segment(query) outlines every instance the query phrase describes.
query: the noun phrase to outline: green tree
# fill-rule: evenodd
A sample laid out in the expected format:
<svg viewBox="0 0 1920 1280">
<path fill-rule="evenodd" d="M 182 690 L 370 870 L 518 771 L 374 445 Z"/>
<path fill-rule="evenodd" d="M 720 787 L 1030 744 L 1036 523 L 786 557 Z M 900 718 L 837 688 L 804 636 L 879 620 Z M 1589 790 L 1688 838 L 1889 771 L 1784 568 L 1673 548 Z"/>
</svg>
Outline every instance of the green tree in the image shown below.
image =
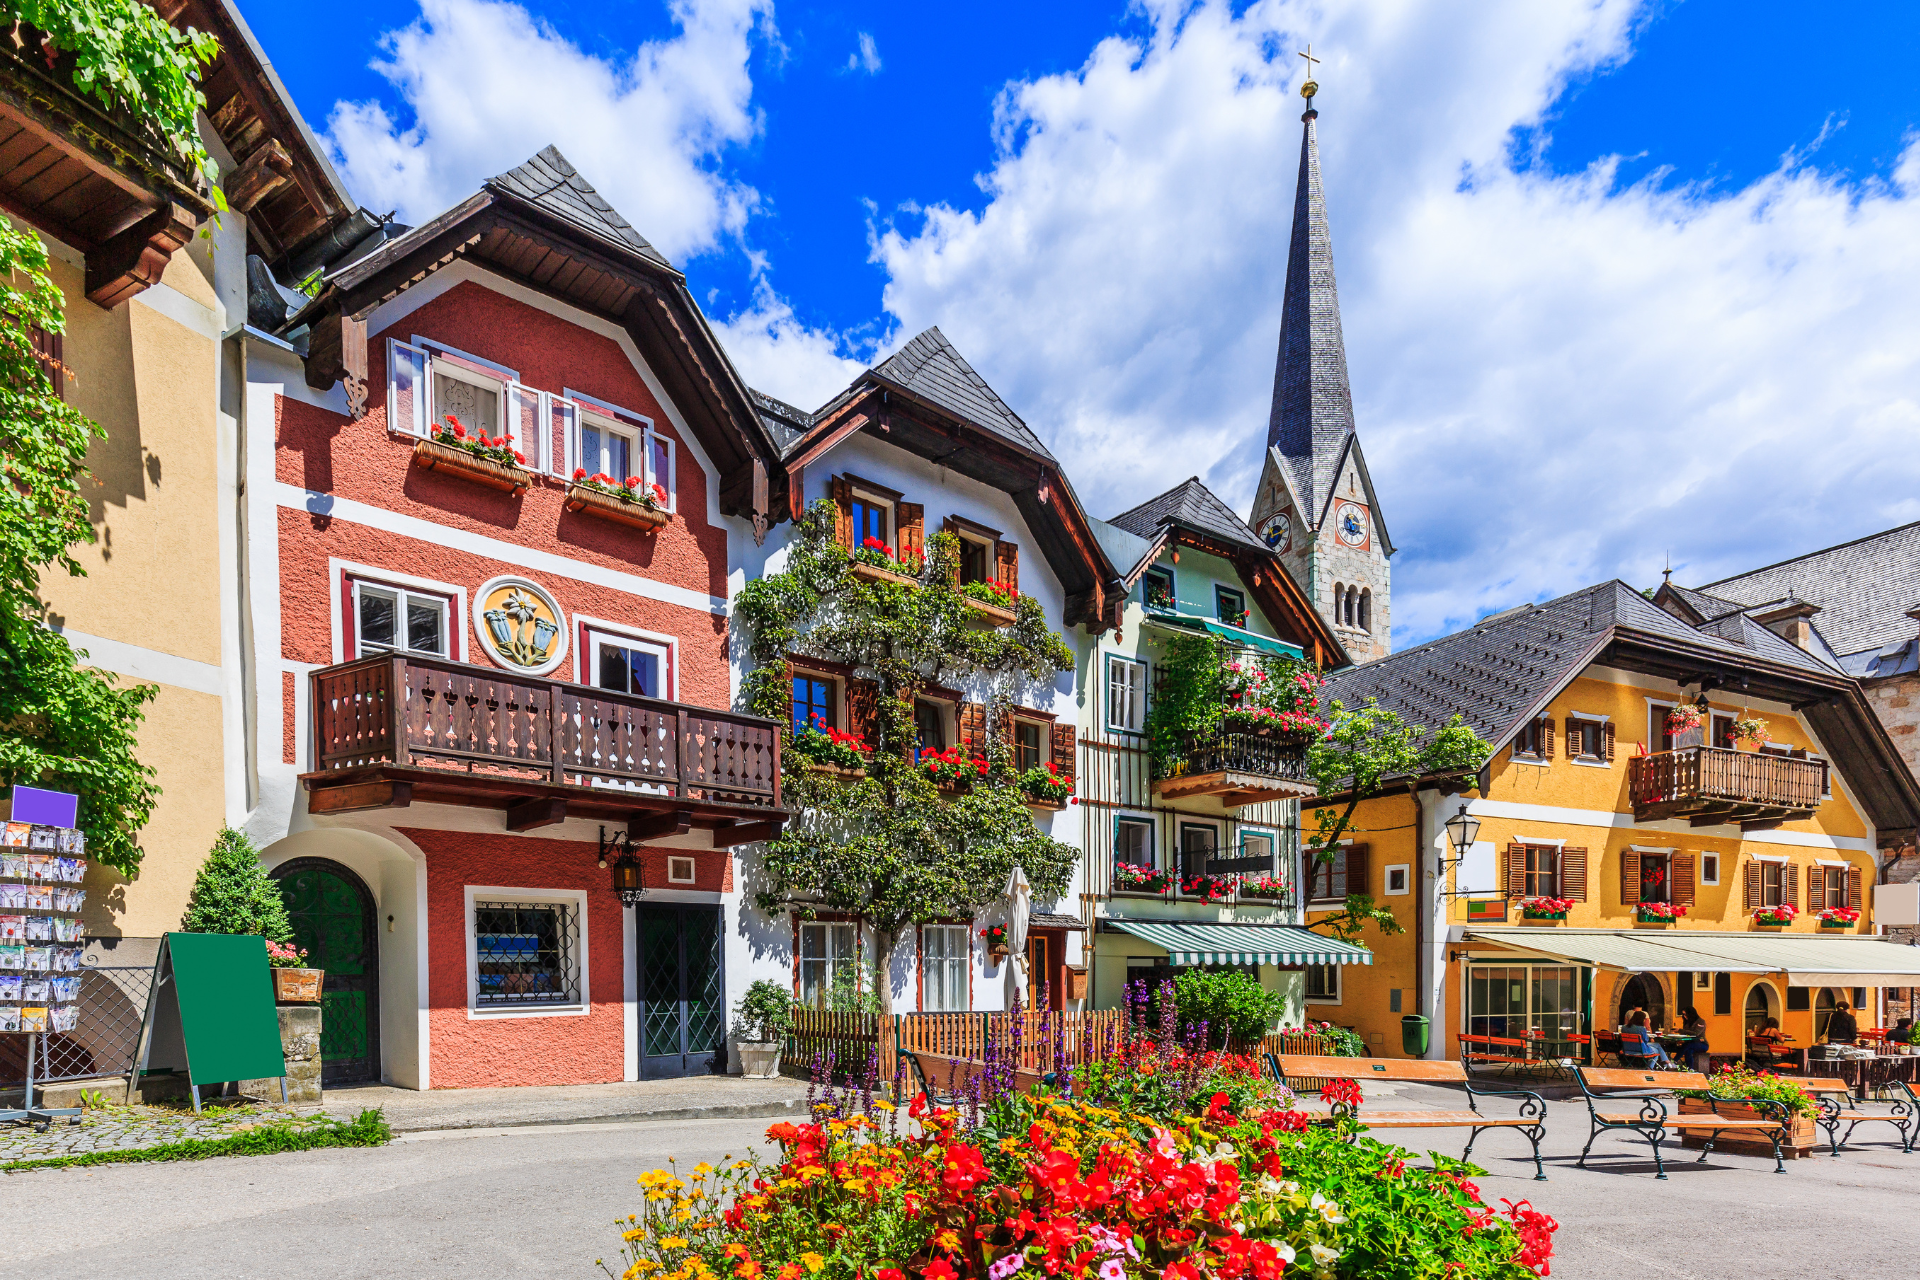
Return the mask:
<svg viewBox="0 0 1920 1280">
<path fill-rule="evenodd" d="M 1259 1040 L 1286 1011 L 1286 996 L 1264 988 L 1256 978 L 1243 972 L 1187 968 L 1175 975 L 1175 1001 L 1182 1030 L 1205 1023 L 1210 1047 L 1226 1048 L 1230 1041 L 1243 1044 Z"/>
<path fill-rule="evenodd" d="M 292 926 L 278 888 L 267 875 L 252 841 L 241 831 L 224 827 L 196 876 L 181 928 L 185 932 L 265 936 L 272 941 L 284 943 L 291 941 Z"/>
<path fill-rule="evenodd" d="M 1045 681 L 1073 666 L 1072 655 L 1030 595 L 1016 601 L 1014 625 L 1000 630 L 975 625 L 954 580 L 959 540 L 945 532 L 933 538 L 915 584 L 871 581 L 851 574 L 852 556 L 835 541 L 835 504 L 823 500 L 797 519 L 785 570 L 748 584 L 737 603 L 753 666 L 743 685 L 749 709 L 784 722 L 789 718 L 786 658 L 809 656 L 847 665 L 875 685 L 877 708 L 866 779 L 848 780 L 810 773 L 797 753 L 785 753 L 784 792 L 796 817 L 766 851 L 756 900 L 764 910 L 843 911 L 858 915 L 874 928 L 876 987 L 882 1010 L 890 1009 L 889 957 L 902 931 L 932 919 L 970 916 L 999 896 L 1015 865 L 1022 868 L 1037 898 L 1064 893 L 1079 852 L 1038 832 L 1013 775 L 1010 745 L 998 733 L 1003 714 L 1023 685 Z M 986 772 L 963 794 L 945 798 L 915 761 L 914 698 L 929 685 L 977 681 L 990 686 Z"/>
<path fill-rule="evenodd" d="M 1315 810 L 1318 831 L 1307 841 L 1305 856 L 1318 863 L 1330 862 L 1340 837 L 1349 830 L 1356 808 L 1391 779 L 1436 777 L 1464 781 L 1471 790 L 1473 777 L 1491 756 L 1492 748 L 1456 714 L 1435 732 L 1409 722 L 1397 712 L 1369 697 L 1359 708 L 1350 710 L 1337 700 L 1332 702 L 1328 734 L 1308 750 L 1307 767 L 1325 803 Z M 1391 911 L 1377 906 L 1368 894 L 1349 894 L 1342 911 L 1314 922 L 1311 927 L 1326 927 L 1344 940 L 1354 943 L 1369 921 L 1390 936 L 1404 932 Z"/>
</svg>

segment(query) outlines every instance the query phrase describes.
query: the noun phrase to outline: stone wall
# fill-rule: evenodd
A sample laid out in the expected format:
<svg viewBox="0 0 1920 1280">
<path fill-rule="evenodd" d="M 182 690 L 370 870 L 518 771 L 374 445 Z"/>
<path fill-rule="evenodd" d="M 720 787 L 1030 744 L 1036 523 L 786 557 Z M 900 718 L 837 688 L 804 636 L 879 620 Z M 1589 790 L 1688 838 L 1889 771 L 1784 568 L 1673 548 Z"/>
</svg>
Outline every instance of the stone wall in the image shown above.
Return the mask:
<svg viewBox="0 0 1920 1280">
<path fill-rule="evenodd" d="M 1886 728 L 1909 768 L 1920 777 L 1920 674 L 1910 673 L 1881 680 L 1863 681 L 1863 687 L 1877 716 Z"/>
</svg>

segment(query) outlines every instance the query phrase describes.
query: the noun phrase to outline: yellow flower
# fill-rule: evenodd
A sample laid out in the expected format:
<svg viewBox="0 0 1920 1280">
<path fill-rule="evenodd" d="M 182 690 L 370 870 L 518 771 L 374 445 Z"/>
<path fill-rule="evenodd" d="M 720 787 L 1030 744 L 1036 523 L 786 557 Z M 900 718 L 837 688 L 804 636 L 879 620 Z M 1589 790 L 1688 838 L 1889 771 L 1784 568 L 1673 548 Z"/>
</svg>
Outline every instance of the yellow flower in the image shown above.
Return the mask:
<svg viewBox="0 0 1920 1280">
<path fill-rule="evenodd" d="M 714 1166 L 703 1161 L 695 1166 L 694 1171 L 695 1175 L 703 1177 L 715 1171 Z"/>
<path fill-rule="evenodd" d="M 688 1247 L 688 1239 L 681 1237 L 663 1237 L 659 1243 L 664 1248 L 678 1249 Z"/>
<path fill-rule="evenodd" d="M 960 1243 L 958 1233 L 950 1228 L 936 1234 L 933 1238 L 933 1244 L 938 1248 L 951 1252 L 958 1251 Z"/>
<path fill-rule="evenodd" d="M 892 1112 L 897 1109 L 895 1105 L 885 1100 L 876 1100 L 873 1105 L 877 1108 L 887 1112 Z"/>
<path fill-rule="evenodd" d="M 629 1242 L 646 1239 L 649 1233 L 645 1228 L 637 1228 L 623 1233 L 623 1239 Z"/>
<path fill-rule="evenodd" d="M 809 1271 L 816 1274 L 825 1267 L 825 1258 L 814 1252 L 808 1252 L 801 1255 L 801 1261 L 805 1264 Z"/>
</svg>

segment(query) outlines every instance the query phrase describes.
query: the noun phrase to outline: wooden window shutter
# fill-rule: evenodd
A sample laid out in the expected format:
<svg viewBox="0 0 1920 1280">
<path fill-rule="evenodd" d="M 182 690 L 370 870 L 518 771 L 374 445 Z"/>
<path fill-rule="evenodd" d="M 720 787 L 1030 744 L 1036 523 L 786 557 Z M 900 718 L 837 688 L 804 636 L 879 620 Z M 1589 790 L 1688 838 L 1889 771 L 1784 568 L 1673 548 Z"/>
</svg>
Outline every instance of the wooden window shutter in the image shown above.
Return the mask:
<svg viewBox="0 0 1920 1280">
<path fill-rule="evenodd" d="M 1506 854 L 1505 893 L 1508 898 L 1515 899 L 1526 896 L 1526 847 L 1517 843 L 1508 845 Z"/>
<path fill-rule="evenodd" d="M 1370 894 L 1370 846 L 1363 844 L 1353 844 L 1346 846 L 1344 853 L 1347 894 Z"/>
<path fill-rule="evenodd" d="M 871 747 L 877 747 L 878 713 L 878 686 L 876 682 L 862 679 L 848 679 L 846 687 L 848 731 L 860 737 Z"/>
<path fill-rule="evenodd" d="M 1691 854 L 1674 854 L 1672 861 L 1672 900 L 1677 905 L 1693 905 L 1696 900 L 1696 857 Z"/>
<path fill-rule="evenodd" d="M 1051 730 L 1051 761 L 1061 773 L 1071 774 L 1076 772 L 1076 728 L 1073 724 L 1056 721 Z"/>
<path fill-rule="evenodd" d="M 962 701 L 958 706 L 956 716 L 958 743 L 969 756 L 976 758 L 984 757 L 986 748 L 986 708 L 982 703 Z"/>
<path fill-rule="evenodd" d="M 1587 874 L 1588 851 L 1584 848 L 1562 848 L 1560 855 L 1560 896 L 1571 901 L 1584 902 L 1588 900 L 1587 885 Z"/>
<path fill-rule="evenodd" d="M 1615 759 L 1616 730 L 1614 724 L 1610 721 L 1604 725 L 1604 759 L 1611 764 Z"/>
<path fill-rule="evenodd" d="M 1008 588 L 1018 591 L 1018 548 L 1016 544 L 999 540 L 995 545 L 996 579 Z"/>
<path fill-rule="evenodd" d="M 1552 759 L 1554 755 L 1554 742 L 1555 736 L 1554 723 L 1551 717 L 1541 717 L 1537 722 L 1541 728 L 1541 759 Z"/>
<path fill-rule="evenodd" d="M 64 400 L 63 334 L 49 331 L 37 325 L 30 325 L 29 332 L 34 358 L 48 378 L 55 398 Z"/>
<path fill-rule="evenodd" d="M 1761 868 L 1758 862 L 1750 860 L 1746 863 L 1743 878 L 1743 909 L 1749 913 L 1760 908 L 1762 895 L 1761 886 Z"/>
<path fill-rule="evenodd" d="M 1857 866 L 1846 868 L 1848 903 L 1851 908 L 1857 910 L 1862 909 L 1863 899 L 1862 878 L 1860 870 Z"/>
<path fill-rule="evenodd" d="M 900 502 L 896 510 L 897 535 L 896 540 L 896 556 L 903 561 L 917 561 L 924 558 L 924 504 Z"/>
<path fill-rule="evenodd" d="M 1623 905 L 1630 906 L 1638 904 L 1640 900 L 1641 874 L 1641 854 L 1628 848 L 1621 853 L 1621 898 Z"/>
<path fill-rule="evenodd" d="M 1809 904 L 1811 908 L 1817 909 L 1825 905 L 1827 868 L 1819 866 L 1809 867 Z"/>
<path fill-rule="evenodd" d="M 1790 862 L 1782 867 L 1782 902 L 1798 909 L 1800 904 L 1798 884 L 1798 865 Z"/>
<path fill-rule="evenodd" d="M 833 477 L 830 483 L 830 493 L 837 510 L 835 538 L 840 546 L 850 551 L 854 549 L 853 544 L 852 486 L 845 477 Z"/>
</svg>

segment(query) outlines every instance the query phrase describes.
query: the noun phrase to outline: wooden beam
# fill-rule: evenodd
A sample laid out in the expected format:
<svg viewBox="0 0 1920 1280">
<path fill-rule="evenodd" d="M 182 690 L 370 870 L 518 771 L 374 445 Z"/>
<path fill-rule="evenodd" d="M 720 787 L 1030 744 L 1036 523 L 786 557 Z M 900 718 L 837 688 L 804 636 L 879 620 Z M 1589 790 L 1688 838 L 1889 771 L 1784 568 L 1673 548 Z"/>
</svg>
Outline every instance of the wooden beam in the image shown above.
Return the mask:
<svg viewBox="0 0 1920 1280">
<path fill-rule="evenodd" d="M 716 849 L 775 839 L 780 833 L 784 823 L 779 820 L 736 823 L 726 827 L 716 828 L 713 832 L 713 845 Z"/>
<path fill-rule="evenodd" d="M 190 240 L 198 223 L 195 213 L 180 203 L 170 202 L 86 254 L 86 296 L 101 307 L 111 309 L 158 282 L 173 253 Z"/>
<path fill-rule="evenodd" d="M 404 781 L 376 781 L 312 790 L 309 799 L 309 813 L 344 813 L 391 807 L 398 808 L 410 807 L 412 784 Z"/>
<path fill-rule="evenodd" d="M 261 202 L 292 181 L 294 161 L 279 140 L 270 138 L 252 152 L 227 181 L 224 189 L 231 207 L 243 213 L 250 213 Z"/>
<path fill-rule="evenodd" d="M 507 830 L 521 832 L 563 822 L 567 816 L 567 801 L 563 798 L 537 797 L 520 801 L 509 806 L 506 818 Z"/>
<path fill-rule="evenodd" d="M 636 815 L 629 820 L 628 829 L 629 839 L 636 844 L 668 836 L 686 834 L 692 826 L 692 811 L 682 809 Z"/>
</svg>

